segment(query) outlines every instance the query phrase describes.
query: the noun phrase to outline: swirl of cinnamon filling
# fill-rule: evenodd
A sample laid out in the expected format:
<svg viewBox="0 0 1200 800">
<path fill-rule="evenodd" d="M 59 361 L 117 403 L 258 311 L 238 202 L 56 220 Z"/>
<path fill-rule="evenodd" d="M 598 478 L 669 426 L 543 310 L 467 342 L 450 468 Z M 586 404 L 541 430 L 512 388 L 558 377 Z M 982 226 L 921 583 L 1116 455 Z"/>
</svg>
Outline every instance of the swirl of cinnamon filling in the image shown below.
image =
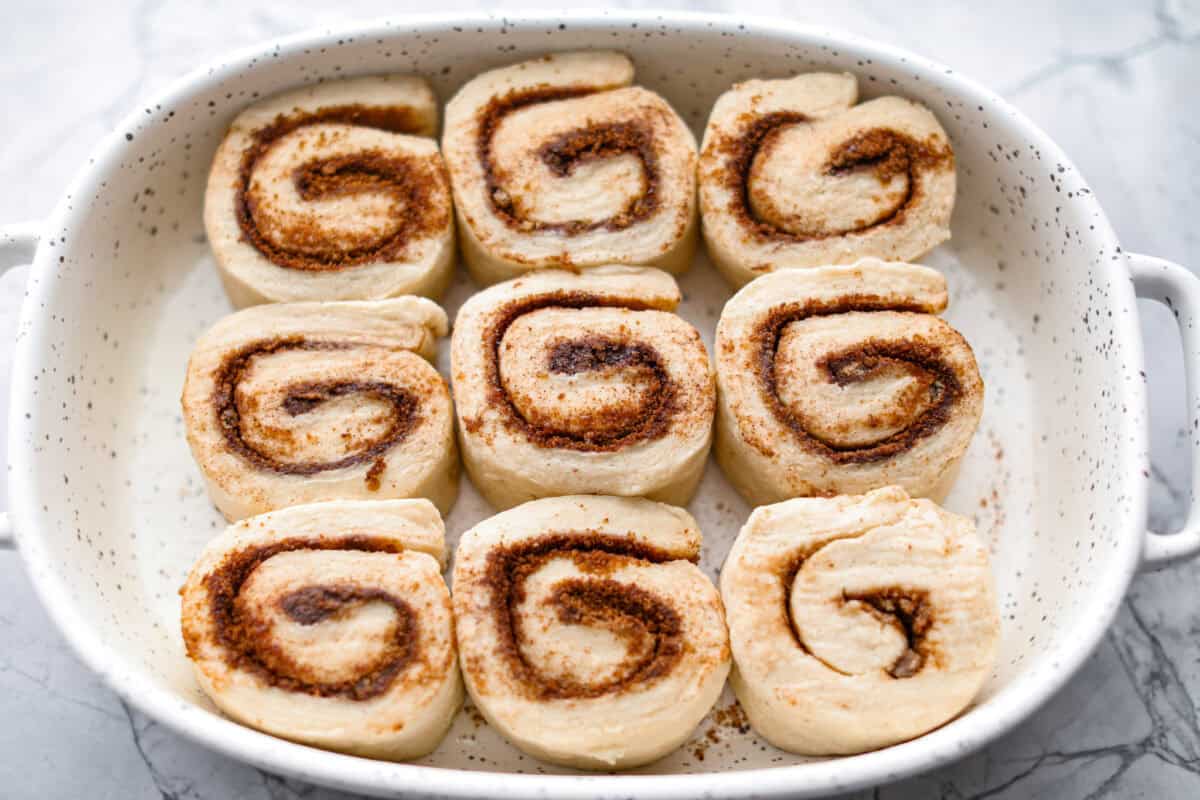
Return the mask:
<svg viewBox="0 0 1200 800">
<path fill-rule="evenodd" d="M 653 761 L 681 745 L 715 702 L 729 669 L 729 657 L 722 610 L 715 588 L 695 564 L 701 544 L 695 521 L 682 509 L 640 499 L 597 496 L 570 496 L 530 502 L 488 519 L 464 534 L 456 552 L 454 576 L 456 625 L 465 680 L 475 704 L 493 726 L 523 751 L 553 763 L 592 769 L 621 769 Z"/>
<path fill-rule="evenodd" d="M 451 279 L 454 257 L 454 233 L 449 182 L 433 135 L 437 122 L 436 100 L 422 79 L 400 76 L 377 76 L 322 84 L 273 97 L 248 109 L 236 118 L 215 157 L 206 195 L 205 218 L 209 238 L 230 298 L 238 307 L 266 302 L 383 298 L 409 293 L 439 296 Z"/>
<path fill-rule="evenodd" d="M 585 267 L 609 263 L 644 264 L 677 273 L 687 268 L 695 248 L 695 141 L 690 131 L 664 98 L 633 84 L 634 67 L 627 57 L 619 53 L 593 51 L 556 54 L 484 73 L 466 84 L 447 106 L 443 147 L 453 185 L 464 257 L 475 281 L 487 285 L 538 268 L 561 266 Z"/>
<path fill-rule="evenodd" d="M 897 483 L 915 496 L 944 497 L 982 415 L 984 388 L 972 350 L 959 333 L 935 315 L 947 305 L 946 281 L 937 271 L 918 266 L 867 259 L 853 265 L 779 271 L 750 282 L 727 303 L 718 324 L 715 344 L 719 393 L 716 455 L 727 477 L 750 502 L 759 505 L 797 496 L 859 493 Z"/>
<path fill-rule="evenodd" d="M 182 633 L 201 688 L 223 712 L 246 725 L 307 744 L 367 756 L 398 760 L 422 756 L 437 746 L 461 704 L 462 692 L 454 641 L 450 596 L 440 573 L 445 560 L 443 524 L 434 506 L 426 500 L 338 501 L 289 508 L 241 521 L 211 542 L 193 568 L 182 592 Z"/>
<path fill-rule="evenodd" d="M 456 319 L 451 347 L 455 404 L 464 459 L 473 484 L 495 507 L 504 508 L 538 497 L 578 493 L 641 495 L 676 504 L 687 503 L 701 476 L 710 443 L 716 392 L 707 353 L 696 329 L 672 312 L 679 302 L 679 290 L 671 276 L 654 269 L 614 266 L 593 268 L 578 274 L 549 269 L 483 290 L 463 305 Z"/>
<path fill-rule="evenodd" d="M 999 614 L 988 556 L 969 519 L 947 512 L 928 500 L 912 500 L 900 487 L 886 487 L 861 496 L 797 499 L 755 509 L 739 534 L 721 571 L 721 590 L 727 613 L 735 667 L 730 681 L 755 731 L 779 748 L 805 755 L 852 754 L 890 745 L 921 735 L 957 715 L 976 696 L 993 667 L 998 650 Z"/>
<path fill-rule="evenodd" d="M 719 98 L 710 115 L 699 160 L 700 202 L 704 234 L 710 257 L 730 282 L 737 286 L 778 268 L 850 263 L 868 255 L 889 260 L 915 260 L 948 238 L 955 193 L 954 155 L 946 133 L 928 109 L 899 97 L 882 97 L 856 105 L 858 87 L 852 74 L 813 73 L 786 80 L 754 80 L 738 84 Z"/>
<path fill-rule="evenodd" d="M 444 381 L 426 360 L 434 355 L 436 338 L 448 332 L 445 313 L 430 300 L 410 297 L 376 301 L 258 306 L 227 317 L 200 338 L 191 356 L 183 396 L 184 419 L 193 455 L 206 477 L 214 503 L 231 520 L 296 504 L 328 499 L 426 497 L 448 511 L 457 493 L 457 457 L 449 392 Z"/>
</svg>

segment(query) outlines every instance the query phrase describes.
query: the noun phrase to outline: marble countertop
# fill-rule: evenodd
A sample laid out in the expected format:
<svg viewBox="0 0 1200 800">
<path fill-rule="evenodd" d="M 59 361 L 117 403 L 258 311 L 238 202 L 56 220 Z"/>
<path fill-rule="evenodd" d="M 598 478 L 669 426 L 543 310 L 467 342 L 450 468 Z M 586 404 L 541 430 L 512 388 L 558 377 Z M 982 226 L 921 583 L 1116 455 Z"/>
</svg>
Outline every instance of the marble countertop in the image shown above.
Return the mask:
<svg viewBox="0 0 1200 800">
<path fill-rule="evenodd" d="M 1195 0 L 1127 3 L 1120 0 L 985 4 L 964 2 L 853 0 L 841 3 L 701 0 L 658 6 L 783 16 L 840 28 L 916 50 L 983 81 L 1017 104 L 1066 149 L 1101 199 L 1126 248 L 1200 266 L 1200 11 Z M 134 105 L 186 71 L 232 48 L 311 27 L 432 8 L 393 0 L 234 0 L 71 3 L 65 0 L 7 2 L 0 37 L 0 120 L 0 223 L 44 217 L 98 138 Z M 1139 577 L 1107 639 L 1065 690 L 1030 720 L 988 749 L 944 769 L 858 795 L 863 798 L 1200 797 L 1200 561 Z M 15 551 L 0 549 L 0 793 L 8 798 L 157 798 L 181 800 L 345 797 L 269 775 L 198 748 L 128 708 L 75 659 L 36 599 Z M 1142 305 L 1153 421 L 1152 528 L 1168 530 L 1181 523 L 1188 504 L 1188 468 L 1180 350 L 1170 316 L 1159 307 Z M 19 269 L 0 280 L 0 374 L 7 374 L 10 341 L 25 272 Z M 496 8 L 477 2 L 440 1 L 439 11 Z M 562 7 L 554 1 L 523 6 Z"/>
</svg>

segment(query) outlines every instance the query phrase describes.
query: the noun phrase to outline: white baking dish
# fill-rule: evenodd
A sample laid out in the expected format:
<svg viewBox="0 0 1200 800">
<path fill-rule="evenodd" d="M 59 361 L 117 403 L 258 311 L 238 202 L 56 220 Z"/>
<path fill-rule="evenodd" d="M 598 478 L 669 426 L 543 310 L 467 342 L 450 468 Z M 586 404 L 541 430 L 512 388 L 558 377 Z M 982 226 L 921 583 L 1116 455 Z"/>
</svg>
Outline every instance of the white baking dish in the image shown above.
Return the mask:
<svg viewBox="0 0 1200 800">
<path fill-rule="evenodd" d="M 1195 514 L 1182 534 L 1149 537 L 1144 529 L 1148 473 L 1145 392 L 1135 294 L 1166 302 L 1176 311 L 1183 332 L 1193 416 L 1198 397 L 1200 282 L 1179 266 L 1122 252 L 1096 198 L 1056 145 L 1001 98 L 939 65 L 892 48 L 781 21 L 695 15 L 616 13 L 408 18 L 279 40 L 198 70 L 137 110 L 100 146 L 45 224 L 7 228 L 0 237 L 0 267 L 28 261 L 38 243 L 17 345 L 10 425 L 10 517 L 23 556 L 45 605 L 81 657 L 134 706 L 181 734 L 262 768 L 333 786 L 379 794 L 418 793 L 457 796 L 805 796 L 852 789 L 933 767 L 981 746 L 1021 721 L 1067 680 L 1102 637 L 1134 573 L 1200 551 Z M 196 689 L 179 640 L 177 587 L 206 539 L 222 526 L 184 442 L 178 402 L 188 350 L 198 334 L 228 309 L 202 235 L 201 200 L 210 158 L 231 117 L 251 99 L 321 78 L 387 71 L 417 71 L 430 77 L 443 99 L 477 71 L 547 51 L 599 46 L 627 51 L 638 65 L 638 81 L 666 96 L 698 131 L 715 97 L 736 80 L 828 68 L 857 73 L 865 94 L 898 93 L 924 102 L 939 116 L 956 145 L 959 185 L 953 240 L 925 261 L 947 272 L 953 297 L 948 317 L 974 345 L 989 389 L 985 417 L 948 506 L 975 517 L 993 552 L 1003 608 L 1003 656 L 977 704 L 953 722 L 915 741 L 856 757 L 828 760 L 794 758 L 723 727 L 701 761 L 692 747 L 628 776 L 554 775 L 463 714 L 439 750 L 418 764 L 380 763 L 314 750 L 240 727 L 217 714 Z M 692 509 L 705 529 L 705 568 L 718 567 L 748 510 L 711 465 Z M 681 312 L 710 337 L 728 290 L 702 256 L 681 282 L 687 296 Z M 450 540 L 489 511 L 468 487 L 448 521 Z M 451 314 L 473 288 L 461 276 L 445 302 Z"/>
</svg>

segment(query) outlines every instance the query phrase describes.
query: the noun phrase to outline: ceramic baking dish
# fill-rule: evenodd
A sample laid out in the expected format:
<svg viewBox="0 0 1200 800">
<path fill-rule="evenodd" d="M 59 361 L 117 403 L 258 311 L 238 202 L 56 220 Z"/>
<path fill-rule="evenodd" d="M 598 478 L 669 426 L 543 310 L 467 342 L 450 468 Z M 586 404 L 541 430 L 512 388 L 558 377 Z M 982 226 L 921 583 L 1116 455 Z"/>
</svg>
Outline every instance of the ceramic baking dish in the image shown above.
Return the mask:
<svg viewBox="0 0 1200 800">
<path fill-rule="evenodd" d="M 9 435 L 10 522 L 38 593 L 78 654 L 130 703 L 179 734 L 265 769 L 332 786 L 378 794 L 425 793 L 452 796 L 810 796 L 884 782 L 958 758 L 1016 725 L 1063 685 L 1100 640 L 1134 573 L 1200 551 L 1195 514 L 1184 532 L 1160 537 L 1145 532 L 1148 465 L 1145 390 L 1135 296 L 1167 302 L 1180 320 L 1188 363 L 1191 414 L 1197 414 L 1200 282 L 1179 266 L 1122 251 L 1095 195 L 1058 147 L 1006 102 L 951 70 L 890 47 L 787 22 L 683 13 L 404 18 L 273 41 L 197 70 L 131 114 L 99 147 L 45 223 L 6 229 L 0 243 L 2 266 L 33 261 L 17 344 Z M 639 82 L 664 95 L 699 132 L 716 96 L 736 80 L 826 69 L 853 71 L 867 96 L 898 92 L 932 108 L 954 140 L 960 186 L 951 242 L 925 260 L 948 276 L 952 298 L 948 317 L 974 345 L 988 389 L 984 418 L 947 506 L 974 517 L 993 553 L 1003 613 L 1002 655 L 978 702 L 958 718 L 922 738 L 881 751 L 835 760 L 794 758 L 717 721 L 701 725 L 697 738 L 713 729 L 717 743 L 691 746 L 631 775 L 567 775 L 525 758 L 465 712 L 436 753 L 414 765 L 376 762 L 315 750 L 261 734 L 220 717 L 197 690 L 180 642 L 178 586 L 204 543 L 221 526 L 185 444 L 178 402 L 188 351 L 199 333 L 228 310 L 203 234 L 201 203 L 209 161 L 232 116 L 253 99 L 318 79 L 387 71 L 429 75 L 442 99 L 480 70 L 555 49 L 618 48 L 634 57 Z M 748 511 L 711 464 L 692 509 L 705 531 L 704 567 L 714 574 Z M 702 255 L 681 282 L 686 299 L 681 311 L 709 340 L 728 289 Z M 448 522 L 450 540 L 490 512 L 467 486 Z M 462 276 L 444 301 L 451 314 L 473 289 Z"/>
</svg>

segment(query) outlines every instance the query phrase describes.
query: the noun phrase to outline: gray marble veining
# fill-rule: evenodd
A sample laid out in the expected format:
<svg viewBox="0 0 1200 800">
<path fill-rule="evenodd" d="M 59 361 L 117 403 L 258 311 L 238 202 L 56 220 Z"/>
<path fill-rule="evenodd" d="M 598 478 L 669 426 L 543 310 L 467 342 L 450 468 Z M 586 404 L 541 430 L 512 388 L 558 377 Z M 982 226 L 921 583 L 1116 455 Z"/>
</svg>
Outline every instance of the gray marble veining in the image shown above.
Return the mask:
<svg viewBox="0 0 1200 800">
<path fill-rule="evenodd" d="M 841 28 L 917 50 L 993 87 L 1020 106 L 1069 152 L 1104 204 L 1125 246 L 1200 268 L 1200 113 L 1200 4 L 1183 0 L 1150 3 L 1090 2 L 985 4 L 960 2 L 711 2 L 656 5 L 775 15 Z M 147 0 L 134 4 L 21 1 L 7 4 L 0 32 L 2 115 L 0 119 L 0 222 L 44 217 L 92 147 L 138 100 L 223 51 L 305 28 L 425 9 L 428 5 L 356 0 L 341 3 Z M 940 771 L 857 795 L 862 798 L 1200 797 L 1200 603 L 1199 562 L 1139 577 L 1110 635 L 1071 684 L 1028 722 L 991 747 Z M 16 798 L 334 798 L 346 796 L 283 780 L 205 751 L 131 711 L 74 658 L 38 603 L 15 553 L 0 552 L 0 795 Z M 1189 500 L 1181 357 L 1169 314 L 1147 303 L 1143 309 L 1152 417 L 1151 527 L 1167 531 L 1182 522 Z M 0 279 L 0 331 L 11 330 L 21 297 L 22 270 Z M 443 1 L 437 7 L 444 12 L 485 7 L 480 2 Z M 9 347 L 0 343 L 0 374 L 7 374 Z M 560 3 L 522 3 L 556 9 Z"/>
</svg>

